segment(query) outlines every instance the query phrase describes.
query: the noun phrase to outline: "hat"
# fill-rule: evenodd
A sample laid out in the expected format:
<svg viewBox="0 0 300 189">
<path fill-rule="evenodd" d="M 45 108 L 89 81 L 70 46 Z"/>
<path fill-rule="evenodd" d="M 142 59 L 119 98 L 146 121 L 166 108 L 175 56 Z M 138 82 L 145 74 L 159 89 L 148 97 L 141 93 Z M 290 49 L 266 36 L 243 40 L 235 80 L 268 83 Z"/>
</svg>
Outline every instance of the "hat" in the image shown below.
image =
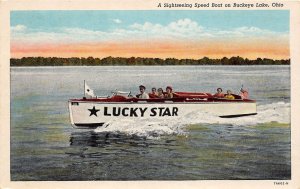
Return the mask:
<svg viewBox="0 0 300 189">
<path fill-rule="evenodd" d="M 147 88 L 143 85 L 140 85 L 139 88 L 143 88 L 145 89 Z"/>
<path fill-rule="evenodd" d="M 173 90 L 171 86 L 167 86 L 166 89 L 170 89 L 172 91 Z"/>
</svg>

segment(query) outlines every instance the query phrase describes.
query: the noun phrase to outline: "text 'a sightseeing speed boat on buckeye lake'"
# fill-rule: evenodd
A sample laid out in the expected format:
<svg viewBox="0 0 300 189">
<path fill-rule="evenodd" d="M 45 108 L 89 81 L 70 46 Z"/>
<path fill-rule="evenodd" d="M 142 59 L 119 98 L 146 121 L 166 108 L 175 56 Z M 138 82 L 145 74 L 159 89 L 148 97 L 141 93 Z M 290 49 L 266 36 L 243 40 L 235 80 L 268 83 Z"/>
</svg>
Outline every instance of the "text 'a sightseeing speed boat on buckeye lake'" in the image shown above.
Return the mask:
<svg viewBox="0 0 300 189">
<path fill-rule="evenodd" d="M 71 123 L 74 128 L 94 128 L 99 127 L 113 119 L 129 119 L 136 120 L 147 119 L 160 120 L 164 121 L 168 119 L 183 118 L 193 112 L 201 112 L 211 114 L 223 118 L 231 118 L 245 116 L 256 115 L 256 100 L 242 99 L 241 96 L 232 94 L 236 98 L 232 100 L 224 98 L 218 98 L 209 93 L 195 92 L 173 92 L 173 98 L 165 98 L 151 97 L 148 99 L 143 99 L 131 96 L 131 92 L 124 92 L 118 91 L 112 92 L 112 96 L 100 96 L 102 97 L 95 96 L 93 91 L 84 81 L 84 86 L 85 96 L 80 99 L 69 99 L 69 110 Z"/>
</svg>

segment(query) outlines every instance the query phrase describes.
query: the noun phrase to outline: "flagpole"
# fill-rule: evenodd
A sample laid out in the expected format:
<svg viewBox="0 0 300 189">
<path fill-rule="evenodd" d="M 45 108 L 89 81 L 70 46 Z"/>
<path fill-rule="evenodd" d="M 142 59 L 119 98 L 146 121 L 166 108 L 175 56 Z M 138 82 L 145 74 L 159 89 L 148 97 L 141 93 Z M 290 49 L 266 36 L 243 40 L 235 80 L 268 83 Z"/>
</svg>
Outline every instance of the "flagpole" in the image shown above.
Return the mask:
<svg viewBox="0 0 300 189">
<path fill-rule="evenodd" d="M 86 84 L 85 83 L 85 79 L 84 82 L 84 97 L 86 97 L 85 94 L 86 89 L 85 88 Z"/>
</svg>

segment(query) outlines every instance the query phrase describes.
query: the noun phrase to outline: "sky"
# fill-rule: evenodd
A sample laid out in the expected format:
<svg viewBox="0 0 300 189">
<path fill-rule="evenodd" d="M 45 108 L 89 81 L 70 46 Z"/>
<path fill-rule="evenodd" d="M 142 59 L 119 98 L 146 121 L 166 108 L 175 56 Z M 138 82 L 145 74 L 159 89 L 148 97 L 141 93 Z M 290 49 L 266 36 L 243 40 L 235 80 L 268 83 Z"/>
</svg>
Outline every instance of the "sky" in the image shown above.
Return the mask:
<svg viewBox="0 0 300 189">
<path fill-rule="evenodd" d="M 102 58 L 110 56 L 115 57 L 141 57 L 164 58 L 188 58 L 199 59 L 204 57 L 215 58 L 238 56 L 251 59 L 261 58 L 286 59 L 290 57 L 289 52 L 289 11 L 281 10 L 253 10 L 249 11 L 193 10 L 186 11 L 178 10 L 143 11 L 123 10 L 65 11 L 11 11 L 11 57 L 16 58 L 33 56 L 54 57 L 94 57 Z"/>
</svg>

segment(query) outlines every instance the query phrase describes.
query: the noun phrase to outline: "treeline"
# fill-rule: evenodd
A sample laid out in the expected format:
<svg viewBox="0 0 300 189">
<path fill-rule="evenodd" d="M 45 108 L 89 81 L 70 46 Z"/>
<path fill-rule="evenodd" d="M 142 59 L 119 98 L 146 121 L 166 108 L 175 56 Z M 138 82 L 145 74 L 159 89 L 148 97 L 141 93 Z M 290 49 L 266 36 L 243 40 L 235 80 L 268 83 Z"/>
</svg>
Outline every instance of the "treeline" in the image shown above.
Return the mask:
<svg viewBox="0 0 300 189">
<path fill-rule="evenodd" d="M 147 65 L 290 65 L 290 59 L 283 60 L 276 60 L 264 58 L 258 58 L 254 60 L 251 60 L 237 56 L 229 58 L 225 57 L 221 59 L 211 59 L 207 57 L 200 59 L 182 59 L 168 58 L 164 59 L 158 58 L 149 58 L 133 57 L 129 58 L 115 57 L 107 57 L 102 59 L 90 57 L 86 58 L 70 58 L 48 57 L 24 57 L 20 59 L 12 58 L 10 60 L 10 65 L 13 66 L 108 66 L 117 65 L 124 66 Z"/>
</svg>

